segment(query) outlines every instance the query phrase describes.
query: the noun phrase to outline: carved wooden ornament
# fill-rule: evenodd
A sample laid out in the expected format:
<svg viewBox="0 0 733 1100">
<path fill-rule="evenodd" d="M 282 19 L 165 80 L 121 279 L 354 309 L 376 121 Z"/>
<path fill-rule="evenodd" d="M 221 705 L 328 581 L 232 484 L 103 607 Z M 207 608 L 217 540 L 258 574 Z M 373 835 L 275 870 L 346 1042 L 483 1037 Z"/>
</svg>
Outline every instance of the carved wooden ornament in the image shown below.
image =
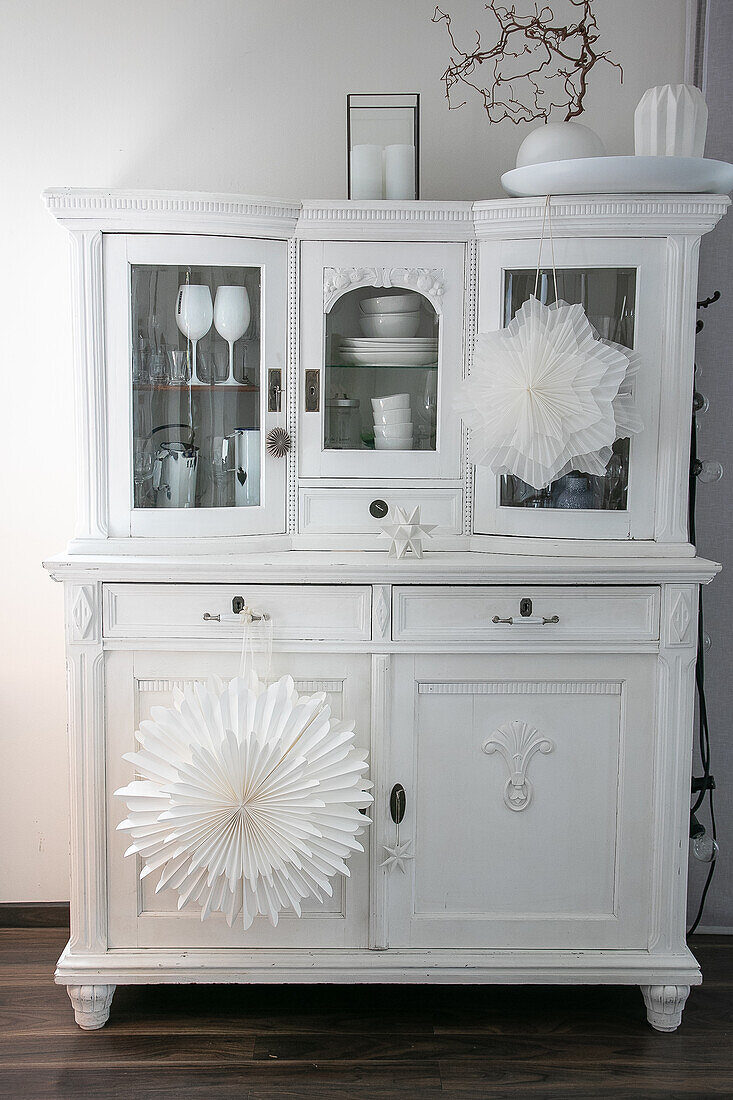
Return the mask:
<svg viewBox="0 0 733 1100">
<path fill-rule="evenodd" d="M 512 721 L 497 728 L 483 743 L 482 750 L 489 755 L 499 752 L 505 760 L 509 773 L 504 790 L 504 802 L 510 810 L 521 811 L 527 808 L 531 801 L 533 790 L 532 785 L 527 777 L 527 769 L 532 756 L 537 752 L 547 754 L 554 750 L 554 743 L 549 739 L 540 735 L 537 729 L 521 721 Z"/>
</svg>

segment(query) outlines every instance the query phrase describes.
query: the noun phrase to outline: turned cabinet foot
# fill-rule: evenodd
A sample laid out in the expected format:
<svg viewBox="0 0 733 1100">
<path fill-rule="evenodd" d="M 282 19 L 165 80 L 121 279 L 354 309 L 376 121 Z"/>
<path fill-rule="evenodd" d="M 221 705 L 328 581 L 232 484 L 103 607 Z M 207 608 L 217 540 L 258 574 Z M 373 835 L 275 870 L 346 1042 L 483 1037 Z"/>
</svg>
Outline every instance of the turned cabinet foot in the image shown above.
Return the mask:
<svg viewBox="0 0 733 1100">
<path fill-rule="evenodd" d="M 647 1011 L 647 1015 L 649 1022 L 654 1029 L 663 1032 L 670 1032 L 675 1030 L 681 1022 L 683 1009 L 690 990 L 690 986 L 676 985 L 641 985 L 641 990 Z"/>
<path fill-rule="evenodd" d="M 81 985 L 79 986 L 67 986 L 67 992 L 74 1009 L 76 1023 L 84 1030 L 94 1030 L 103 1027 L 109 1016 L 112 999 L 116 985 Z"/>
</svg>

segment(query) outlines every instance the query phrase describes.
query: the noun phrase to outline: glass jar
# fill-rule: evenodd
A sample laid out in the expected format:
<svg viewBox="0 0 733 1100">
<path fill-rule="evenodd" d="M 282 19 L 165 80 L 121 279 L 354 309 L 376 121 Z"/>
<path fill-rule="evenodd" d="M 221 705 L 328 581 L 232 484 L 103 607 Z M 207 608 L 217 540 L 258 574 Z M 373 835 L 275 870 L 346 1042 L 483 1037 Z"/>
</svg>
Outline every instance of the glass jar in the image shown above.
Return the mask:
<svg viewBox="0 0 733 1100">
<path fill-rule="evenodd" d="M 331 398 L 327 403 L 328 411 L 328 422 L 325 446 L 330 449 L 357 449 L 361 448 L 360 419 L 359 413 L 360 403 L 359 399 L 351 399 L 344 394 Z"/>
</svg>

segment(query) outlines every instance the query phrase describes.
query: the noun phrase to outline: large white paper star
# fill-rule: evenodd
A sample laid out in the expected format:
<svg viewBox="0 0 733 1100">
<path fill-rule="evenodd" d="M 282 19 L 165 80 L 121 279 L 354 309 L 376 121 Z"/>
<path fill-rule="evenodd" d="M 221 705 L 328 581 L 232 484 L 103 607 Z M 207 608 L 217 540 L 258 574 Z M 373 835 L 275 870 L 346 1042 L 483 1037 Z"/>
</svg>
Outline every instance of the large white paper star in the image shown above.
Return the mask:
<svg viewBox="0 0 733 1100">
<path fill-rule="evenodd" d="M 518 311 L 506 329 L 477 335 L 472 373 L 461 385 L 457 404 L 467 425 L 471 428 L 471 458 L 474 463 L 488 466 L 496 473 L 512 473 L 539 490 L 572 469 L 602 476 L 614 442 L 642 429 L 634 410 L 628 381 L 636 369 L 633 353 L 624 346 L 599 339 L 581 306 L 558 302 L 546 307 L 532 296 Z"/>
<path fill-rule="evenodd" d="M 323 693 L 299 697 L 287 675 L 267 687 L 253 673 L 228 682 L 194 683 L 176 694 L 173 708 L 153 707 L 150 720 L 142 722 L 137 734 L 140 750 L 126 756 L 141 777 L 115 793 L 127 803 L 128 817 L 117 827 L 131 834 L 132 843 L 126 854 L 138 853 L 144 866 L 141 877 L 160 872 L 156 892 L 167 887 L 177 890 L 179 909 L 191 902 L 200 903 L 202 920 L 213 910 L 222 910 L 230 926 L 239 913 L 245 930 L 259 913 L 277 925 L 279 910 L 290 906 L 300 917 L 302 898 L 332 895 L 331 876 L 350 874 L 346 862 L 353 851 L 364 850 L 355 838 L 370 821 L 358 811 L 371 805 L 365 753 L 354 746 L 354 725 L 334 723 Z"/>
<path fill-rule="evenodd" d="M 386 537 L 392 541 L 387 556 L 399 559 L 403 558 L 410 550 L 417 557 L 423 557 L 422 540 L 429 537 L 436 525 L 420 523 L 420 507 L 416 506 L 409 514 L 407 509 L 395 507 L 392 518 L 393 522 L 382 526 L 379 537 Z"/>
<path fill-rule="evenodd" d="M 405 863 L 415 857 L 411 851 L 412 841 L 407 841 L 403 843 L 396 842 L 393 846 L 384 845 L 384 850 L 387 854 L 387 859 L 384 860 L 381 865 L 390 871 L 396 869 L 404 873 L 406 872 Z"/>
</svg>

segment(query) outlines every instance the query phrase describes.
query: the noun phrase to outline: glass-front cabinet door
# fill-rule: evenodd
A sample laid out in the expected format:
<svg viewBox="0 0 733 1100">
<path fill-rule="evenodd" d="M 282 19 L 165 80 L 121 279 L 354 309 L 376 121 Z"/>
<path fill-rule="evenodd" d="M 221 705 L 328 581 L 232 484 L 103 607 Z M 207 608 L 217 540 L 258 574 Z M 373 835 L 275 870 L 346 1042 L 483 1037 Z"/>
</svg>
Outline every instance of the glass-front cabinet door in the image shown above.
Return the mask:
<svg viewBox="0 0 733 1100">
<path fill-rule="evenodd" d="M 172 536 L 283 532 L 285 528 L 286 459 L 268 454 L 265 443 L 266 432 L 285 423 L 285 397 L 287 322 L 287 244 L 279 241 L 156 235 L 109 235 L 105 240 L 106 347 L 108 364 L 111 534 Z"/>
<path fill-rule="evenodd" d="M 581 304 L 598 336 L 636 351 L 640 366 L 632 385 L 635 408 L 644 426 L 638 436 L 617 441 L 602 477 L 571 470 L 547 487 L 537 489 L 513 475 L 498 475 L 480 466 L 475 471 L 475 530 L 480 533 L 587 538 L 653 538 L 656 470 L 657 415 L 662 349 L 663 266 L 660 240 L 562 240 L 554 242 L 558 297 L 567 303 Z M 479 332 L 491 331 L 506 326 L 537 288 L 537 296 L 546 305 L 555 301 L 555 280 L 551 266 L 542 264 L 537 280 L 537 241 L 518 241 L 483 245 L 480 264 Z M 551 249 L 545 244 L 545 260 Z"/>
<path fill-rule="evenodd" d="M 460 424 L 450 400 L 463 369 L 464 248 L 463 244 L 305 243 L 302 251 L 300 453 L 300 477 L 378 480 L 456 478 L 460 476 Z"/>
</svg>

